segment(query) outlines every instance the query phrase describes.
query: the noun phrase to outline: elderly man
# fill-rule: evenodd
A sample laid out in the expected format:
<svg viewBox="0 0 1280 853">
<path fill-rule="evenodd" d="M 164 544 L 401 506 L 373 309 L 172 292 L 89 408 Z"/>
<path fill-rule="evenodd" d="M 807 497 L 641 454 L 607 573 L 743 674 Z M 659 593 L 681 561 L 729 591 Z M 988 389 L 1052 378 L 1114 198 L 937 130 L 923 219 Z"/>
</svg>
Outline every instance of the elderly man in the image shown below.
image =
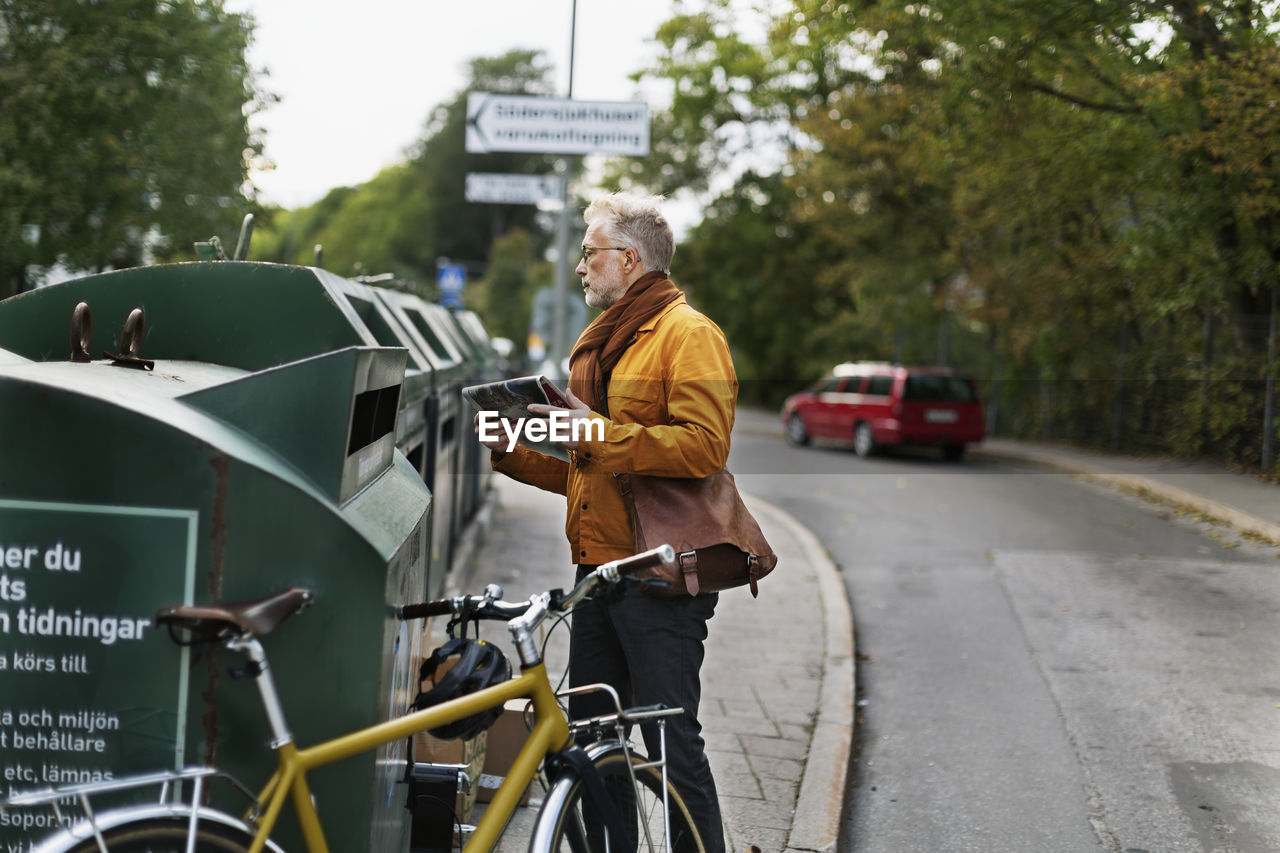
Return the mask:
<svg viewBox="0 0 1280 853">
<path fill-rule="evenodd" d="M 570 356 L 569 410 L 555 409 L 562 418 L 599 420 L 567 442 L 570 463 L 520 447 L 509 453 L 492 443 L 494 469 L 526 483 L 567 496 L 566 531 L 580 577 L 600 564 L 634 552 L 632 528 L 614 474 L 630 473 L 677 478 L 705 478 L 723 469 L 729 452 L 737 389 L 736 375 L 723 333 L 711 320 L 689 306 L 668 275 L 675 237 L 658 207 L 659 198 L 614 194 L 594 201 L 584 213 L 587 227 L 576 272 L 581 277 L 587 305 L 604 310 L 581 334 Z M 618 600 L 589 602 L 573 613 L 569 675 L 573 685 L 604 682 L 618 690 L 625 705 L 665 704 L 686 709 L 668 725 L 669 773 L 690 809 L 709 853 L 725 849 L 719 806 L 698 720 L 703 645 L 718 596 L 658 598 L 632 587 Z M 609 712 L 598 697 L 588 694 L 571 700 L 574 717 Z M 656 754 L 655 732 L 644 732 L 650 754 Z M 529 407 L 546 415 L 552 407 Z"/>
</svg>

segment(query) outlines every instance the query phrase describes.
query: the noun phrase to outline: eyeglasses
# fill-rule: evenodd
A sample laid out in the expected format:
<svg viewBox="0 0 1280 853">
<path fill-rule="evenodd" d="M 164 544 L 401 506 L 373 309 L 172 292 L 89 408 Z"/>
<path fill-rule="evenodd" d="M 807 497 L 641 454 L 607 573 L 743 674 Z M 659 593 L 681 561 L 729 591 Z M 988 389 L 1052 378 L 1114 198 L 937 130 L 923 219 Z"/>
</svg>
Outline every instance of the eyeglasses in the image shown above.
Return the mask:
<svg viewBox="0 0 1280 853">
<path fill-rule="evenodd" d="M 602 251 L 626 251 L 629 247 L 601 247 L 584 244 L 581 247 L 583 260 L 589 262 L 596 253 Z"/>
</svg>

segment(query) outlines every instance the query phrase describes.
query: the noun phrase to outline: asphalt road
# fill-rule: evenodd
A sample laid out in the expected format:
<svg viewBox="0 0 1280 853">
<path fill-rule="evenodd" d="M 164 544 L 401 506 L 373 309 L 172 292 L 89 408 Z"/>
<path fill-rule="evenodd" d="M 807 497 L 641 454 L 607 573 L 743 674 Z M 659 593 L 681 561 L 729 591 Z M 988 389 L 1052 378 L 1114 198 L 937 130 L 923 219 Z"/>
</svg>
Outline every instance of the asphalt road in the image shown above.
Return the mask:
<svg viewBox="0 0 1280 853">
<path fill-rule="evenodd" d="M 958 465 L 925 451 L 861 460 L 845 447 L 788 448 L 774 415 L 740 411 L 730 465 L 742 488 L 786 510 L 812 529 L 842 569 L 853 607 L 858 647 L 859 731 L 846 805 L 845 850 L 861 853 L 1110 851 L 1114 853 L 1280 851 L 1280 666 L 1280 553 L 1205 522 L 1066 475 L 975 456 Z"/>
</svg>

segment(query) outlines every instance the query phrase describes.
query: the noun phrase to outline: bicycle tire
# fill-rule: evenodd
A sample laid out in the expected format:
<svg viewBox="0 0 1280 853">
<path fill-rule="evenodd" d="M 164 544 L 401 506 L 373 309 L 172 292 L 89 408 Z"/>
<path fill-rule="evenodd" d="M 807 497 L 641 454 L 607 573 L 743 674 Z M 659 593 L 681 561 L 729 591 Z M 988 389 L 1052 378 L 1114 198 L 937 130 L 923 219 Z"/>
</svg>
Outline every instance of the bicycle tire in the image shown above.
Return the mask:
<svg viewBox="0 0 1280 853">
<path fill-rule="evenodd" d="M 109 853 L 185 853 L 189 823 L 186 818 L 143 818 L 104 830 L 102 834 Z M 209 821 L 200 821 L 197 827 L 196 853 L 244 853 L 252 845 L 253 835 L 235 827 Z M 91 837 L 68 849 L 66 853 L 100 853 L 97 840 Z"/>
<path fill-rule="evenodd" d="M 621 792 L 614 800 L 620 814 L 633 816 L 624 818 L 625 829 L 631 836 L 629 849 L 653 853 L 670 849 L 676 853 L 704 853 L 704 845 L 683 799 L 669 781 L 666 786 L 670 805 L 671 845 L 667 846 L 666 822 L 662 818 L 662 777 L 660 768 L 640 768 L 648 759 L 632 751 L 630 760 L 635 769 L 639 800 L 633 809 L 628 802 L 632 788 L 627 767 L 628 756 L 619 744 L 592 753 L 592 763 L 610 795 Z M 615 846 L 606 844 L 603 822 L 593 816 L 594 809 L 584 783 L 574 775 L 560 779 L 552 785 L 537 816 L 529 850 L 533 853 L 618 853 Z M 634 815 L 642 815 L 650 829 L 648 836 L 641 829 Z"/>
</svg>

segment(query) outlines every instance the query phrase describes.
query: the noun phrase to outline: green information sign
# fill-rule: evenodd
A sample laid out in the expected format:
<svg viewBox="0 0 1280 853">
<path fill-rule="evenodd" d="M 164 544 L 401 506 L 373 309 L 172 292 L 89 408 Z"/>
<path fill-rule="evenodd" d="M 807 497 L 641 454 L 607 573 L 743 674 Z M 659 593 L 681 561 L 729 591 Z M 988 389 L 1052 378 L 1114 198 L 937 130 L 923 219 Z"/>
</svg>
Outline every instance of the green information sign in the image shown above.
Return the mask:
<svg viewBox="0 0 1280 853">
<path fill-rule="evenodd" d="M 0 500 L 0 790 L 8 793 L 114 778 L 126 773 L 182 765 L 184 757 L 188 656 L 150 623 L 158 606 L 193 600 L 198 513 L 184 510 Z M 0 850 L 23 850 L 57 826 L 51 810 L 16 810 L 0 815 Z"/>
</svg>

